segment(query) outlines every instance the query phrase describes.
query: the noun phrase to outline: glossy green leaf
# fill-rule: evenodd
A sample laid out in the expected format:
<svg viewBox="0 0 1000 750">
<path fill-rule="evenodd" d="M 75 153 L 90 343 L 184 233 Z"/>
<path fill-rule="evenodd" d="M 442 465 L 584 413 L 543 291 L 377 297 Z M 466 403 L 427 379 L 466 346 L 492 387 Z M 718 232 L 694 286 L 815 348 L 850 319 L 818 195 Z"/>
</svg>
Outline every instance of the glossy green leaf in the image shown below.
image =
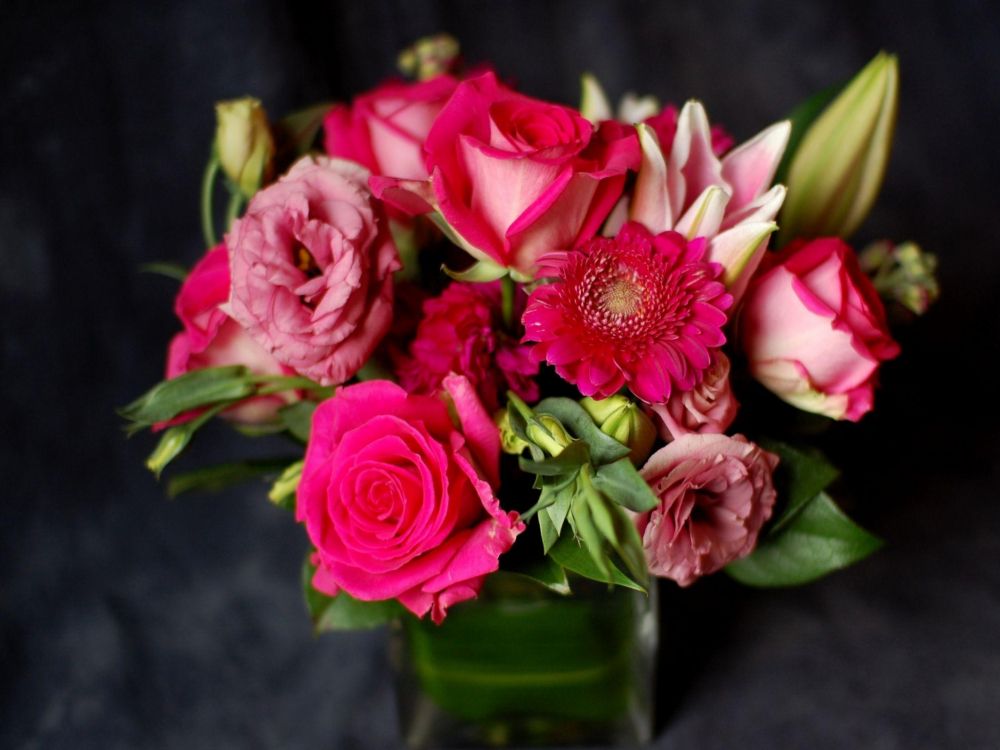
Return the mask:
<svg viewBox="0 0 1000 750">
<path fill-rule="evenodd" d="M 582 466 L 590 462 L 590 453 L 588 445 L 581 440 L 574 440 L 568 445 L 556 456 L 548 457 L 540 461 L 533 460 L 520 456 L 518 462 L 522 471 L 540 476 L 553 477 L 559 477 L 574 473 Z"/>
<path fill-rule="evenodd" d="M 186 411 L 225 401 L 230 402 L 245 398 L 254 392 L 255 386 L 247 369 L 242 366 L 229 366 L 196 370 L 172 379 L 162 381 L 136 400 L 119 410 L 119 414 L 139 428 L 169 420 Z"/>
<path fill-rule="evenodd" d="M 328 596 L 316 590 L 312 585 L 312 578 L 316 567 L 307 559 L 303 567 L 302 583 L 307 607 L 315 629 L 317 633 L 334 630 L 347 630 L 368 629 L 385 624 L 394 619 L 405 614 L 405 609 L 395 600 L 368 602 L 357 600 L 342 591 L 335 597 Z"/>
<path fill-rule="evenodd" d="M 541 558 L 524 562 L 517 567 L 504 569 L 510 572 L 528 578 L 539 583 L 547 588 L 560 594 L 567 595 L 571 592 L 565 569 L 550 557 L 546 556 Z"/>
<path fill-rule="evenodd" d="M 839 476 L 839 470 L 827 461 L 821 453 L 813 449 L 795 447 L 779 441 L 762 438 L 756 442 L 763 448 L 778 455 L 780 462 L 774 474 L 779 500 L 782 504 L 781 514 L 770 524 L 769 533 L 774 534 L 791 522 L 797 514 L 835 479 Z"/>
<path fill-rule="evenodd" d="M 254 479 L 262 479 L 279 474 L 294 458 L 253 459 L 208 466 L 174 476 L 168 481 L 166 490 L 169 497 L 173 498 L 182 493 L 193 491 L 217 492 L 230 486 Z"/>
<path fill-rule="evenodd" d="M 728 565 L 725 569 L 730 576 L 744 584 L 759 587 L 780 587 L 798 585 L 812 581 L 863 559 L 881 547 L 882 541 L 857 525 L 844 514 L 827 494 L 821 493 L 805 505 L 787 525 L 777 533 L 763 537 L 751 555 Z"/>
<path fill-rule="evenodd" d="M 565 569 L 589 579 L 633 589 L 643 592 L 647 589 L 623 573 L 614 561 L 609 561 L 609 572 L 605 573 L 598 567 L 590 553 L 579 544 L 571 531 L 567 528 L 563 532 L 549 553 L 552 558 Z"/>
</svg>

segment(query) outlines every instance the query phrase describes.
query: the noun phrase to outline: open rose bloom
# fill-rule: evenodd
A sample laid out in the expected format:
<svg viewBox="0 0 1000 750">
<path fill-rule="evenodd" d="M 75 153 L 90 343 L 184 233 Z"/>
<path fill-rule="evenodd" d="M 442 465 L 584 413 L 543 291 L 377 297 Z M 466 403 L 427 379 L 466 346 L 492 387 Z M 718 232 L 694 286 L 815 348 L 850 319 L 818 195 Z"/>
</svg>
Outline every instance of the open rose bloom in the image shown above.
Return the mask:
<svg viewBox="0 0 1000 750">
<path fill-rule="evenodd" d="M 823 489 L 835 473 L 818 454 L 793 407 L 826 417 L 829 429 L 845 429 L 875 408 L 880 367 L 899 354 L 879 293 L 899 297 L 908 278 L 934 290 L 931 261 L 904 278 L 898 266 L 869 278 L 845 236 L 795 237 L 777 234 L 787 195 L 799 216 L 834 165 L 851 178 L 837 184 L 837 204 L 850 205 L 853 230 L 882 177 L 896 86 L 851 87 L 833 101 L 803 142 L 847 138 L 854 163 L 840 165 L 834 149 L 796 147 L 789 121 L 761 125 L 743 142 L 715 123 L 699 101 L 661 107 L 654 98 L 627 96 L 616 117 L 593 78 L 580 109 L 520 92 L 492 71 L 461 72 L 440 39 L 412 53 L 423 80 L 391 80 L 311 117 L 323 138 L 309 130 L 302 143 L 287 125 L 272 128 L 256 99 L 252 121 L 239 121 L 240 108 L 226 107 L 225 153 L 255 153 L 228 181 L 234 220 L 219 233 L 213 225 L 213 184 L 205 194 L 207 251 L 183 281 L 174 306 L 183 329 L 168 346 L 165 381 L 122 411 L 134 427 L 154 427 L 163 437 L 149 464 L 157 472 L 187 447 L 194 432 L 216 414 L 246 433 L 283 432 L 300 443 L 305 456 L 281 466 L 269 498 L 293 510 L 311 544 L 307 588 L 315 620 L 344 628 L 407 612 L 439 622 L 480 593 L 489 577 L 510 567 L 559 590 L 584 577 L 647 589 L 650 574 L 688 586 L 720 569 L 753 586 L 801 583 L 857 561 L 878 543 L 842 514 Z M 895 61 L 881 56 L 866 75 L 893 75 Z M 806 175 L 786 189 L 778 174 Z"/>
</svg>

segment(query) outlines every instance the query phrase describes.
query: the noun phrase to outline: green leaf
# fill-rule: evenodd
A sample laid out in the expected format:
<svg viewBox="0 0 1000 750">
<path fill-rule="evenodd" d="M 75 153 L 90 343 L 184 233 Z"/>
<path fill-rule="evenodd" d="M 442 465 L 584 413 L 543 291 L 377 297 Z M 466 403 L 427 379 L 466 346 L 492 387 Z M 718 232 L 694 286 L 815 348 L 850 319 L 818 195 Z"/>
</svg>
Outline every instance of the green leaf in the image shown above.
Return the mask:
<svg viewBox="0 0 1000 750">
<path fill-rule="evenodd" d="M 234 402 L 223 402 L 203 412 L 193 419 L 182 424 L 171 427 L 165 431 L 153 452 L 147 459 L 146 466 L 159 479 L 163 469 L 185 449 L 196 431 L 220 412 Z"/>
<path fill-rule="evenodd" d="M 839 476 L 839 472 L 818 450 L 795 447 L 782 442 L 761 437 L 757 442 L 764 449 L 777 454 L 781 459 L 774 476 L 780 497 L 785 503 L 780 515 L 770 525 L 769 533 L 775 534 L 793 520 L 798 513 L 835 479 Z"/>
<path fill-rule="evenodd" d="M 635 512 L 644 512 L 657 506 L 659 501 L 648 485 L 635 468 L 628 457 L 598 467 L 592 480 L 595 487 L 612 501 Z"/>
<path fill-rule="evenodd" d="M 515 568 L 505 569 L 509 572 L 534 580 L 549 589 L 559 594 L 568 595 L 571 591 L 565 569 L 548 556 L 523 562 Z"/>
<path fill-rule="evenodd" d="M 563 397 L 555 397 L 542 400 L 533 408 L 536 414 L 547 414 L 559 420 L 571 433 L 588 444 L 595 468 L 630 455 L 630 448 L 602 432 L 579 403 L 571 399 Z"/>
<path fill-rule="evenodd" d="M 814 94 L 798 105 L 788 117 L 791 123 L 791 133 L 782 159 L 776 172 L 773 184 L 782 184 L 786 182 L 789 168 L 793 158 L 805 134 L 816 119 L 843 88 L 847 83 L 842 83 L 824 89 Z"/>
<path fill-rule="evenodd" d="M 543 552 L 548 555 L 552 547 L 558 540 L 560 536 L 560 531 L 556 526 L 553 520 L 552 513 L 552 505 L 542 509 L 537 515 L 539 530 L 543 544 Z"/>
<path fill-rule="evenodd" d="M 291 162 L 310 151 L 314 144 L 325 117 L 332 107 L 332 103 L 322 103 L 287 115 L 276 122 L 273 127 L 277 148 L 277 158 L 280 163 Z"/>
<path fill-rule="evenodd" d="M 588 445 L 583 440 L 574 440 L 561 451 L 558 456 L 549 457 L 539 461 L 532 460 L 521 456 L 518 462 L 520 467 L 523 472 L 550 477 L 562 477 L 568 474 L 574 474 L 582 466 L 590 462 L 590 453 Z"/>
<path fill-rule="evenodd" d="M 882 546 L 882 541 L 857 525 L 846 516 L 826 493 L 821 493 L 803 507 L 791 522 L 778 533 L 762 538 L 754 552 L 747 557 L 729 564 L 725 569 L 730 576 L 743 584 L 759 587 L 780 587 L 804 584 L 864 559 Z"/>
<path fill-rule="evenodd" d="M 291 435 L 302 442 L 307 444 L 310 433 L 312 416 L 317 406 L 314 402 L 303 400 L 291 404 L 280 409 L 278 415 L 281 422 Z"/>
<path fill-rule="evenodd" d="M 602 572 L 595 562 L 593 558 L 577 541 L 570 529 L 564 529 L 558 540 L 553 546 L 549 554 L 559 564 L 567 570 L 596 581 L 617 585 L 644 592 L 645 588 L 624 574 L 613 561 L 609 561 L 609 575 Z"/>
<path fill-rule="evenodd" d="M 169 497 L 173 498 L 180 494 L 195 490 L 210 492 L 216 492 L 235 484 L 258 478 L 265 478 L 270 475 L 277 475 L 294 458 L 272 458 L 268 459 L 252 459 L 209 466 L 174 476 L 168 481 L 166 490 Z"/>
<path fill-rule="evenodd" d="M 316 590 L 312 585 L 312 578 L 316 568 L 307 557 L 303 569 L 302 583 L 307 607 L 316 633 L 337 630 L 369 629 L 386 623 L 404 614 L 406 610 L 395 600 L 368 602 L 357 600 L 342 591 L 335 597 L 328 596 Z"/>
<path fill-rule="evenodd" d="M 121 416 L 134 423 L 135 428 L 141 428 L 171 419 L 180 414 L 200 407 L 225 401 L 232 402 L 248 397 L 254 392 L 255 386 L 247 369 L 242 366 L 228 366 L 196 370 L 172 379 L 162 381 L 145 394 L 118 411 Z"/>
<path fill-rule="evenodd" d="M 148 273 L 160 275 L 181 282 L 185 281 L 189 272 L 185 267 L 177 263 L 165 262 L 150 262 L 139 266 L 139 271 L 143 273 Z"/>
<path fill-rule="evenodd" d="M 275 481 L 268 493 L 269 500 L 276 505 L 287 510 L 294 510 L 297 488 L 301 479 L 304 464 L 304 460 L 298 460 L 286 466 L 279 477 Z"/>
</svg>

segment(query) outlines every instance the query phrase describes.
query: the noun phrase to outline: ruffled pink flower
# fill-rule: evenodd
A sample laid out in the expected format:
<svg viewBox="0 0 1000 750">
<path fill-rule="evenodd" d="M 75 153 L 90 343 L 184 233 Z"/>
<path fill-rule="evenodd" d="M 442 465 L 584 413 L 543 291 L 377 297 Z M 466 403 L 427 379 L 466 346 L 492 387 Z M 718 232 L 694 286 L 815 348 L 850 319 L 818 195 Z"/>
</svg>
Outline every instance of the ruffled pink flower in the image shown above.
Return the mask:
<svg viewBox="0 0 1000 750">
<path fill-rule="evenodd" d="M 308 155 L 297 162 L 283 178 L 254 195 L 243 218 L 235 222 L 228 238 L 233 287 L 227 311 L 278 361 L 327 386 L 347 381 L 364 363 L 392 325 L 393 273 L 401 265 L 381 207 L 367 188 L 368 171 L 355 163 Z"/>
<path fill-rule="evenodd" d="M 651 404 L 649 408 L 659 426 L 660 436 L 668 442 L 684 434 L 693 433 L 723 433 L 735 419 L 739 406 L 730 384 L 730 361 L 721 350 L 712 350 L 712 363 L 704 372 L 701 381 L 690 390 L 674 392 L 666 403 Z"/>
<path fill-rule="evenodd" d="M 221 306 L 229 299 L 230 279 L 228 252 L 225 246 L 220 244 L 199 260 L 181 286 L 174 305 L 175 313 L 184 326 L 184 331 L 176 335 L 170 343 L 166 367 L 166 378 L 172 378 L 200 369 L 233 365 L 243 365 L 256 374 L 284 374 L 286 370 L 244 331 L 238 323 L 221 310 Z M 255 424 L 273 420 L 278 409 L 295 396 L 275 396 L 253 397 L 231 407 L 222 414 L 239 422 Z M 172 420 L 169 424 L 178 424 L 193 418 L 197 412 L 191 412 Z"/>
<path fill-rule="evenodd" d="M 656 508 L 636 518 L 650 572 L 655 575 L 672 579 L 682 586 L 688 586 L 698 578 L 716 571 L 753 551 L 761 527 L 771 517 L 776 495 L 771 476 L 780 459 L 739 435 L 732 437 L 713 434 L 688 434 L 678 438 L 652 455 L 640 472 L 660 501 Z"/>
<path fill-rule="evenodd" d="M 419 617 L 429 613 L 440 624 L 450 605 L 476 596 L 486 576 L 498 569 L 500 555 L 508 551 L 524 527 L 516 513 L 503 511 L 495 494 L 499 484 L 500 437 L 497 429 L 465 378 L 453 375 L 442 383 L 458 422 L 454 423 L 444 396 L 411 395 L 389 381 L 371 381 L 342 388 L 316 409 L 297 496 L 297 519 L 304 523 L 316 551 L 313 587 L 333 597 L 342 591 L 364 601 L 396 599 Z"/>
<path fill-rule="evenodd" d="M 549 362 L 563 378 L 577 386 L 583 395 L 604 399 L 627 385 L 637 397 L 648 402 L 665 402 L 675 389 L 689 390 L 701 380 L 703 371 L 711 364 L 711 352 L 726 341 L 722 330 L 732 301 L 719 279 L 721 267 L 704 261 L 705 243 L 700 238 L 689 242 L 674 231 L 654 235 L 640 225 L 629 222 L 614 239 L 596 238 L 579 250 L 551 256 L 545 273 L 555 281 L 534 289 L 523 317 L 526 341 L 538 342 L 531 352 L 537 359 Z"/>
<path fill-rule="evenodd" d="M 492 412 L 499 407 L 499 397 L 509 389 L 528 402 L 538 400 L 538 387 L 534 379 L 538 372 L 538 363 L 530 354 L 530 349 L 502 332 L 500 283 L 495 282 L 484 284 L 454 282 L 439 296 L 424 302 L 422 319 L 410 348 L 410 354 L 398 367 L 399 381 L 411 393 L 434 393 L 449 373 L 455 372 L 464 374 L 473 385 L 487 409 Z M 520 293 L 515 311 L 523 307 L 523 293 Z"/>
</svg>

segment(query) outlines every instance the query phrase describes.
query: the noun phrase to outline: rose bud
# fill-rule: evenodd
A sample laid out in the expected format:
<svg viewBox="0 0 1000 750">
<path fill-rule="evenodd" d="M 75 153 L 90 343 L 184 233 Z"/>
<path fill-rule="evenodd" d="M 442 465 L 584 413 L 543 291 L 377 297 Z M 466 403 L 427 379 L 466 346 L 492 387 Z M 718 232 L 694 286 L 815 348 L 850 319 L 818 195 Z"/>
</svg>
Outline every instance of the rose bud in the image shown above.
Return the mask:
<svg viewBox="0 0 1000 750">
<path fill-rule="evenodd" d="M 636 466 L 647 458 L 656 436 L 656 430 L 648 417 L 634 402 L 622 395 L 615 395 L 599 401 L 589 397 L 581 399 L 580 404 L 604 433 L 631 449 L 630 459 Z"/>
<path fill-rule="evenodd" d="M 857 421 L 872 408 L 878 364 L 898 355 L 900 349 L 887 330 L 884 308 L 869 278 L 863 273 L 851 248 L 836 237 L 793 243 L 775 258 L 771 268 L 755 280 L 748 290 L 739 323 L 741 341 L 752 376 L 784 400 L 801 409 L 834 418 Z"/>
<path fill-rule="evenodd" d="M 558 456 L 572 440 L 563 427 L 559 420 L 549 415 L 541 414 L 537 418 L 541 425 L 530 422 L 525 430 L 528 437 L 531 441 L 554 457 Z"/>
<path fill-rule="evenodd" d="M 893 138 L 898 100 L 898 65 L 896 57 L 882 52 L 855 76 L 809 127 L 792 159 L 787 176 L 787 196 L 779 219 L 780 235 L 786 242 L 789 238 L 834 235 L 846 238 L 854 232 L 868 214 L 881 186 Z"/>
<path fill-rule="evenodd" d="M 690 390 L 674 392 L 666 403 L 651 404 L 649 408 L 656 416 L 661 425 L 659 434 L 666 442 L 687 433 L 723 433 L 729 427 L 736 415 L 739 405 L 733 394 L 730 382 L 730 360 L 719 350 L 712 350 L 712 363 L 704 373 L 701 381 Z"/>
<path fill-rule="evenodd" d="M 247 198 L 251 197 L 270 177 L 275 149 L 275 145 L 266 113 L 259 100 L 251 97 L 216 103 L 217 130 L 216 135 L 216 145 L 222 170 Z"/>
<path fill-rule="evenodd" d="M 688 586 L 700 577 L 715 572 L 734 560 L 744 557 L 754 549 L 760 529 L 771 515 L 776 497 L 772 474 L 780 459 L 741 436 L 687 434 L 680 437 L 652 455 L 639 472 L 660 501 L 658 507 L 635 518 L 651 574 L 672 579 L 682 586 Z"/>
</svg>

